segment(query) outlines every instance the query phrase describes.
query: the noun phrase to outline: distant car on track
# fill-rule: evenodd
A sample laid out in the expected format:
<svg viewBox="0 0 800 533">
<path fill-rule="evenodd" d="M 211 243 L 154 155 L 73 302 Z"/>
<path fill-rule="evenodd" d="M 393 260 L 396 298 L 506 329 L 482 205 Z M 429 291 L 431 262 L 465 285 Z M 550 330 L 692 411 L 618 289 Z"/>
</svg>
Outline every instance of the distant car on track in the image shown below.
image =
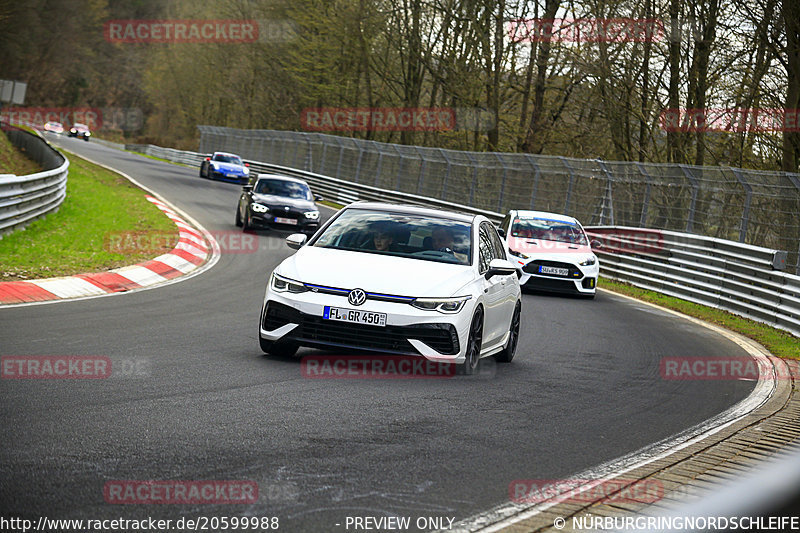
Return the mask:
<svg viewBox="0 0 800 533">
<path fill-rule="evenodd" d="M 274 355 L 293 355 L 299 346 L 304 346 L 420 356 L 433 361 L 460 364 L 466 374 L 473 373 L 481 357 L 493 356 L 500 362 L 512 361 L 518 340 L 521 308 L 521 293 L 515 265 L 507 260 L 504 245 L 495 227 L 484 216 L 453 213 L 436 209 L 359 201 L 342 209 L 309 242 L 302 233 L 289 236 L 286 243 L 299 251 L 279 264 L 269 278 L 260 318 L 259 333 L 261 350 Z"/>
<path fill-rule="evenodd" d="M 87 125 L 80 123 L 73 123 L 68 133 L 68 137 L 84 138 L 82 139 L 88 142 L 91 133 Z"/>
<path fill-rule="evenodd" d="M 58 134 L 62 134 L 64 131 L 63 123 L 50 121 L 50 122 L 45 123 L 43 127 L 44 131 Z"/>
<path fill-rule="evenodd" d="M 598 246 L 596 241 L 591 242 L 580 223 L 575 218 L 554 213 L 535 211 L 511 210 L 500 224 L 500 228 L 504 233 L 510 260 L 516 263 L 521 272 L 520 283 L 523 287 L 542 291 L 577 294 L 589 298 L 594 298 L 599 274 L 599 260 L 592 250 L 592 246 Z"/>
<path fill-rule="evenodd" d="M 315 203 L 315 198 L 306 182 L 300 179 L 272 174 L 260 174 L 252 185 L 245 185 L 237 205 L 235 224 L 247 230 L 257 227 L 272 227 L 290 229 L 311 235 L 319 228 L 320 213 Z"/>
<path fill-rule="evenodd" d="M 249 164 L 244 163 L 238 155 L 224 152 L 215 152 L 212 156 L 208 157 L 201 163 L 200 172 L 201 177 L 226 181 L 231 181 L 239 183 L 246 183 L 249 179 L 250 173 Z"/>
</svg>

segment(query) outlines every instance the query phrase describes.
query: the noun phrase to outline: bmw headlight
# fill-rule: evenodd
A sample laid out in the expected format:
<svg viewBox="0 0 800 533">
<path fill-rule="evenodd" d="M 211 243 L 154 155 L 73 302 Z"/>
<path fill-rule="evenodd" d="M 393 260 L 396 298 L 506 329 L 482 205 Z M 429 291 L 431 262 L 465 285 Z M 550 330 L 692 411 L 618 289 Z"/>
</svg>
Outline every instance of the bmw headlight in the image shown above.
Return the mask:
<svg viewBox="0 0 800 533">
<path fill-rule="evenodd" d="M 412 301 L 411 305 L 420 309 L 432 311 L 438 311 L 442 313 L 458 313 L 463 307 L 465 302 L 472 298 L 469 296 L 460 296 L 462 297 L 442 298 L 417 298 Z"/>
<path fill-rule="evenodd" d="M 590 256 L 579 263 L 580 266 L 589 266 L 594 265 L 597 261 L 595 256 Z"/>
<path fill-rule="evenodd" d="M 269 211 L 269 208 L 261 204 L 254 202 L 252 203 L 251 204 L 251 208 L 254 212 L 261 213 L 265 213 Z"/>
<path fill-rule="evenodd" d="M 311 220 L 316 220 L 320 217 L 320 212 L 318 211 L 309 211 L 304 213 L 305 217 Z"/>
<path fill-rule="evenodd" d="M 283 292 L 300 293 L 308 291 L 309 289 L 303 285 L 303 284 L 285 277 L 272 273 L 271 285 L 272 289 L 277 292 Z"/>
</svg>

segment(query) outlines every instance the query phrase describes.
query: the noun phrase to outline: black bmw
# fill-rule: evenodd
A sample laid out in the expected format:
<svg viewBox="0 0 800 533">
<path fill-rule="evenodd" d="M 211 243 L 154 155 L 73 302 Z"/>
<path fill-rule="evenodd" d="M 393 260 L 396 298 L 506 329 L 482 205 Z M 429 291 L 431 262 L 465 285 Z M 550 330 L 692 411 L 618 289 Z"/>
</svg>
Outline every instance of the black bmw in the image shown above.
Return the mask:
<svg viewBox="0 0 800 533">
<path fill-rule="evenodd" d="M 301 179 L 269 174 L 260 174 L 254 183 L 244 186 L 238 204 L 235 219 L 236 225 L 246 230 L 258 227 L 274 227 L 293 230 L 311 235 L 318 229 L 320 221 L 320 213 L 315 204 L 315 199 L 307 183 Z"/>
</svg>

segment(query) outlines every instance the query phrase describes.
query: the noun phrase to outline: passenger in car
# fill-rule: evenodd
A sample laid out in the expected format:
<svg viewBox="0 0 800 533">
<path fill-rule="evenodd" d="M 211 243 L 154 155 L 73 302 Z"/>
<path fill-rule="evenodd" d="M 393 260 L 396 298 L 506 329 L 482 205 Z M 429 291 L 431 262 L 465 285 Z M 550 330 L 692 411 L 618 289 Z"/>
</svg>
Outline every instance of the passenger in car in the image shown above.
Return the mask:
<svg viewBox="0 0 800 533">
<path fill-rule="evenodd" d="M 369 250 L 396 252 L 398 249 L 394 242 L 395 240 L 395 233 L 391 224 L 383 220 L 372 225 L 371 228 L 372 234 L 370 240 L 367 241 L 365 248 Z"/>
</svg>

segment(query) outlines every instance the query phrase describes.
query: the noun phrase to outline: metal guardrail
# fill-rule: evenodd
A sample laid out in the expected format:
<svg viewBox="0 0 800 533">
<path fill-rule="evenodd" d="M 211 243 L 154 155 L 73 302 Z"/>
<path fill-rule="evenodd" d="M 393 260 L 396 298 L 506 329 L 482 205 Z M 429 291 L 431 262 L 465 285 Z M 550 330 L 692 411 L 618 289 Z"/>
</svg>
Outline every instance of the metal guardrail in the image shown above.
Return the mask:
<svg viewBox="0 0 800 533">
<path fill-rule="evenodd" d="M 499 212 L 520 208 L 563 213 L 574 217 L 589 225 L 608 225 L 646 227 L 704 235 L 788 251 L 787 267 L 800 276 L 800 174 L 725 167 L 625 161 L 607 161 L 522 153 L 473 152 L 418 146 L 410 146 L 328 134 L 277 130 L 249 130 L 211 126 L 198 126 L 201 136 L 199 148 L 201 152 L 224 151 L 236 153 L 245 158 L 309 171 L 347 181 Z"/>
<path fill-rule="evenodd" d="M 586 231 L 603 242 L 603 247 L 595 251 L 601 256 L 601 272 L 603 276 L 697 303 L 724 310 L 769 324 L 800 336 L 800 277 L 785 273 L 787 252 L 701 235 L 662 230 L 619 226 L 588 226 Z M 258 161 L 248 161 L 251 169 L 260 173 L 275 173 L 302 178 L 318 193 L 329 199 L 343 203 L 359 200 L 370 200 L 421 205 L 487 216 L 497 224 L 504 214 L 433 198 L 346 181 L 307 171 Z M 198 167 L 207 154 L 183 151 L 149 145 L 126 145 L 126 149 L 168 160 Z"/>
<path fill-rule="evenodd" d="M 600 256 L 601 272 L 603 276 L 685 300 L 723 310 L 769 324 L 800 337 L 800 276 L 785 273 L 786 252 L 703 236 L 669 231 L 624 227 L 606 227 L 586 228 L 591 237 L 600 239 L 604 246 L 594 251 Z"/>
<path fill-rule="evenodd" d="M 58 209 L 66 197 L 66 190 L 69 162 L 64 156 L 54 149 L 41 137 L 20 129 L 10 127 L 6 129 L 6 134 L 14 145 L 22 149 L 46 171 L 20 176 L 9 174 L 0 175 L 0 235 L 6 234 L 26 226 L 34 220 Z"/>
</svg>

